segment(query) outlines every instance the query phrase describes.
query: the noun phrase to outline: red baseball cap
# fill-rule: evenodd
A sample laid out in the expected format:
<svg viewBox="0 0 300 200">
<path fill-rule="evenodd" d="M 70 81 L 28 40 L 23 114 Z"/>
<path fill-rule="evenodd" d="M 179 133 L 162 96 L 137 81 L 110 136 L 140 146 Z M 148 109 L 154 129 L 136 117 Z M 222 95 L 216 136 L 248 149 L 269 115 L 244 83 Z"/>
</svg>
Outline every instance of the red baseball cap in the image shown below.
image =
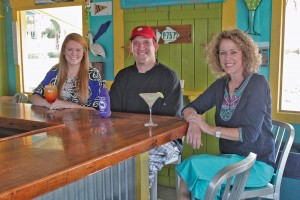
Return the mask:
<svg viewBox="0 0 300 200">
<path fill-rule="evenodd" d="M 156 40 L 156 35 L 152 28 L 148 26 L 139 26 L 135 27 L 132 31 L 130 39 L 131 40 L 136 36 L 142 36 L 148 38 L 148 39 L 153 38 Z"/>
</svg>

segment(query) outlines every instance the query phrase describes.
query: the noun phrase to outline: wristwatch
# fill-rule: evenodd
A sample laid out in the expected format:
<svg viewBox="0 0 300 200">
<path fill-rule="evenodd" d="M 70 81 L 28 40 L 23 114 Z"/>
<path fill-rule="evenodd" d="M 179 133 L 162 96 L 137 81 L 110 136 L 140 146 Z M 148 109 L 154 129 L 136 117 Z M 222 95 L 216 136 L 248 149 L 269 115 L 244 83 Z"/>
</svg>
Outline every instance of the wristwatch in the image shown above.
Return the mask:
<svg viewBox="0 0 300 200">
<path fill-rule="evenodd" d="M 217 129 L 215 133 L 215 137 L 220 138 L 222 133 L 221 131 L 221 127 L 217 127 Z"/>
</svg>

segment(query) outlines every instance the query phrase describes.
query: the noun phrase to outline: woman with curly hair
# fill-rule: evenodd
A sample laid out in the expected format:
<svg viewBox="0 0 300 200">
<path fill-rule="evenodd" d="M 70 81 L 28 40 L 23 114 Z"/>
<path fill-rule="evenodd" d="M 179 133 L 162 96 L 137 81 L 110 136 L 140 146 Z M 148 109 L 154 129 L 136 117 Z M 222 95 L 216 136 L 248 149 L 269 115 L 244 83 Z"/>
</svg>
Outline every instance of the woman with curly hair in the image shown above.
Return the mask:
<svg viewBox="0 0 300 200">
<path fill-rule="evenodd" d="M 271 101 L 270 88 L 268 82 L 264 76 L 257 73 L 261 63 L 261 56 L 258 48 L 255 42 L 247 34 L 237 29 L 223 31 L 214 37 L 207 47 L 207 61 L 213 73 L 218 79 L 208 87 L 208 89 L 196 99 L 184 107 L 182 111 L 182 115 L 189 125 L 185 141 L 195 149 L 202 147 L 201 135 L 205 133 L 219 138 L 219 145 L 220 155 L 211 155 L 205 154 L 192 156 L 181 163 L 176 169 L 177 172 L 181 177 L 178 199 L 203 199 L 207 186 L 215 174 L 221 169 L 227 166 L 242 160 L 252 152 L 257 154 L 257 158 L 245 187 L 258 187 L 266 185 L 271 179 L 276 166 L 275 161 L 275 144 L 274 137 L 271 131 L 272 126 L 271 109 Z M 215 107 L 215 125 L 208 124 L 202 116 L 207 111 Z"/>
<path fill-rule="evenodd" d="M 101 77 L 99 71 L 90 65 L 88 51 L 88 45 L 86 39 L 77 33 L 72 33 L 67 35 L 62 45 L 59 61 L 59 63 L 50 69 L 43 80 L 34 91 L 31 100 L 34 105 L 43 106 L 54 109 L 75 108 L 94 109 L 98 109 L 99 103 L 99 91 L 101 84 Z M 58 92 L 58 99 L 54 103 L 50 104 L 45 100 L 45 95 L 44 90 L 46 85 L 49 84 L 56 85 Z"/>
</svg>

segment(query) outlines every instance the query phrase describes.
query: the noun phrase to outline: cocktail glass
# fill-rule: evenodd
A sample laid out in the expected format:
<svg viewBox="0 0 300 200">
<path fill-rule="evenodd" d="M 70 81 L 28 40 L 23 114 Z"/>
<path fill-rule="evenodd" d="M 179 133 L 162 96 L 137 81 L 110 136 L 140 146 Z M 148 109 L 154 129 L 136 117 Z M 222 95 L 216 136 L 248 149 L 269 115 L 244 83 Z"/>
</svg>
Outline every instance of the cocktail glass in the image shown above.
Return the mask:
<svg viewBox="0 0 300 200">
<path fill-rule="evenodd" d="M 159 124 L 153 123 L 152 118 L 152 107 L 153 105 L 159 97 L 162 98 L 164 98 L 163 94 L 161 92 L 157 92 L 155 93 L 142 93 L 138 94 L 144 99 L 144 101 L 148 104 L 150 113 L 150 118 L 149 122 L 145 123 L 144 125 L 148 127 L 151 126 L 156 126 Z"/>
<path fill-rule="evenodd" d="M 254 26 L 255 20 L 256 11 L 262 0 L 244 0 L 245 3 L 248 9 L 248 28 L 245 32 L 251 35 L 255 35 L 260 36 L 260 33 L 259 33 L 254 30 Z"/>
<path fill-rule="evenodd" d="M 46 85 L 45 88 L 44 92 L 45 94 L 45 99 L 46 99 L 49 104 L 50 102 L 50 111 L 49 109 L 48 113 L 52 113 L 55 111 L 52 108 L 52 103 L 54 103 L 56 101 L 58 93 L 57 92 L 57 87 L 53 85 L 49 84 L 50 85 Z"/>
</svg>

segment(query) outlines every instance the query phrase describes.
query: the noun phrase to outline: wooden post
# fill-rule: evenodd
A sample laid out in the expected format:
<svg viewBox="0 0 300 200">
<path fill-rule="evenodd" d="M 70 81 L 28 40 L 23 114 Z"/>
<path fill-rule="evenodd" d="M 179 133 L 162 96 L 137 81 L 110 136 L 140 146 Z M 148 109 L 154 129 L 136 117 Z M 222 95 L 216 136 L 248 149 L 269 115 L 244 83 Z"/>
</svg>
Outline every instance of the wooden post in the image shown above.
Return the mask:
<svg viewBox="0 0 300 200">
<path fill-rule="evenodd" d="M 141 154 L 136 157 L 136 199 L 139 199 L 144 200 L 149 199 L 149 167 L 148 152 Z"/>
</svg>

